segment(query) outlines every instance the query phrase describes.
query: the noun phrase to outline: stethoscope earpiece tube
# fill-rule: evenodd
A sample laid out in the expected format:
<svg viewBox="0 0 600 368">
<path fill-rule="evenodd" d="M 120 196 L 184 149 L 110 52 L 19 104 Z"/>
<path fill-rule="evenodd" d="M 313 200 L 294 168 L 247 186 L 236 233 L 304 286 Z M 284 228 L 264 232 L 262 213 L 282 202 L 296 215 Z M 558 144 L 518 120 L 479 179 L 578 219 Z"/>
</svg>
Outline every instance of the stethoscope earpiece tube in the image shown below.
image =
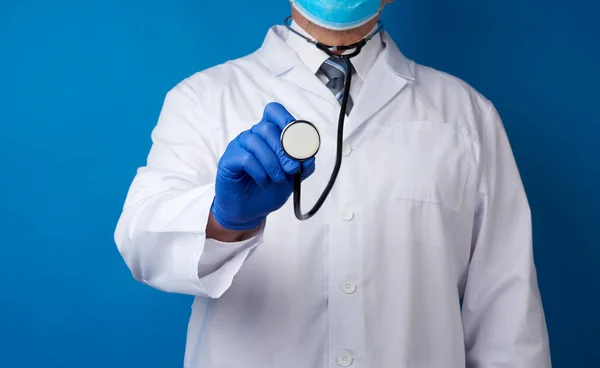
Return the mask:
<svg viewBox="0 0 600 368">
<path fill-rule="evenodd" d="M 348 101 L 350 94 L 350 89 L 353 70 L 352 65 L 349 58 L 355 55 L 345 55 L 341 57 L 344 61 L 346 65 L 347 74 L 344 89 L 338 124 L 336 152 L 336 159 L 333 171 L 325 189 L 313 207 L 306 214 L 302 213 L 301 204 L 302 164 L 299 170 L 294 176 L 293 202 L 295 215 L 297 219 L 303 221 L 309 219 L 315 215 L 321 207 L 332 189 L 340 170 L 342 158 L 343 136 L 343 131 L 347 107 Z"/>
</svg>

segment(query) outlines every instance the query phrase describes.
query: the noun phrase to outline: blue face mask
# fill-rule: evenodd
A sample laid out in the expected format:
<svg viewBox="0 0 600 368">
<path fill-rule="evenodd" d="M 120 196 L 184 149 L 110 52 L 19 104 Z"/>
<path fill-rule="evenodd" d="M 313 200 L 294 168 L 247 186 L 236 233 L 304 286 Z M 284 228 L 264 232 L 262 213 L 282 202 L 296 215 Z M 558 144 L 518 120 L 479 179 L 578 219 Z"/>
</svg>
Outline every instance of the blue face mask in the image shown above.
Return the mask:
<svg viewBox="0 0 600 368">
<path fill-rule="evenodd" d="M 382 4 L 382 0 L 292 0 L 293 5 L 298 12 L 313 23 L 325 28 L 333 30 L 346 30 L 355 28 L 363 25 L 377 16 Z"/>
</svg>

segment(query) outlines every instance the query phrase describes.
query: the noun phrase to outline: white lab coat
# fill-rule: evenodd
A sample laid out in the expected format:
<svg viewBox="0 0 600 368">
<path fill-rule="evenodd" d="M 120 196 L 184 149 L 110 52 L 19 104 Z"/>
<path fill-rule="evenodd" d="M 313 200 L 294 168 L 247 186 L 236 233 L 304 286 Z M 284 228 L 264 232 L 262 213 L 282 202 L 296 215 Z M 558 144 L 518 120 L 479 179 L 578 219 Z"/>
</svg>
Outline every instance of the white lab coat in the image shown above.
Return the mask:
<svg viewBox="0 0 600 368">
<path fill-rule="evenodd" d="M 270 29 L 262 47 L 251 55 L 202 71 L 181 82 L 167 94 L 146 166 L 138 169 L 114 236 L 120 252 L 136 279 L 162 291 L 196 295 L 190 319 L 184 365 L 191 368 L 331 368 L 335 367 L 388 368 L 407 367 L 418 368 L 550 368 L 548 339 L 533 260 L 530 209 L 501 119 L 491 103 L 463 81 L 405 58 L 386 32 L 381 35 L 386 48 L 378 55 L 345 124 L 343 165 L 334 188 L 318 215 L 303 223 L 295 219 L 291 201 L 269 216 L 260 233 L 246 241 L 228 244 L 205 238 L 205 228 L 213 195 L 217 162 L 231 139 L 260 121 L 266 103 L 280 101 L 296 118 L 310 120 L 319 127 L 323 144 L 316 159 L 317 171 L 303 183 L 303 210 L 308 211 L 324 188 L 333 167 L 339 105 L 332 93 L 309 71 L 285 41 L 288 30 L 278 25 Z"/>
</svg>

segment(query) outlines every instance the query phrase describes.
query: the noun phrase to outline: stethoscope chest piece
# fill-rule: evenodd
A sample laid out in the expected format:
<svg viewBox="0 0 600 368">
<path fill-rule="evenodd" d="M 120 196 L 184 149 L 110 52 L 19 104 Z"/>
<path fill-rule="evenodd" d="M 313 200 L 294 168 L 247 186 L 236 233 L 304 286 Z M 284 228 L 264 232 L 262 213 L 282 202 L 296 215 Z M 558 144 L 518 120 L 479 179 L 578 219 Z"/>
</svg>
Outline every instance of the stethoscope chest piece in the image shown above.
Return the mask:
<svg viewBox="0 0 600 368">
<path fill-rule="evenodd" d="M 281 144 L 284 151 L 288 156 L 299 161 L 308 160 L 316 155 L 320 147 L 320 136 L 317 128 L 310 122 L 303 120 L 296 120 L 286 126 L 281 133 Z"/>
</svg>

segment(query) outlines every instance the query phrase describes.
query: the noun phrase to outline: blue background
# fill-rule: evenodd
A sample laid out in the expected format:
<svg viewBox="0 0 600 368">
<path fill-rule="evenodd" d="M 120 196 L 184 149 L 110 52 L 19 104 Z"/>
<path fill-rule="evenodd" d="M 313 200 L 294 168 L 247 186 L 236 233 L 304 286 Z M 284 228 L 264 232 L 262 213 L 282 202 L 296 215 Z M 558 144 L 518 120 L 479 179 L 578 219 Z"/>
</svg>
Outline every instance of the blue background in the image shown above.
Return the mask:
<svg viewBox="0 0 600 368">
<path fill-rule="evenodd" d="M 251 1 L 149 0 L 58 1 L 0 0 L 0 251 L 0 367 L 87 367 L 181 367 L 191 297 L 158 292 L 133 281 L 111 238 L 129 185 L 138 166 L 143 165 L 150 146 L 150 136 L 167 90 L 193 72 L 249 53 L 259 47 L 268 27 L 281 21 L 290 11 L 286 0 Z M 383 20 L 406 56 L 464 79 L 496 103 L 506 125 L 533 209 L 536 263 L 550 332 L 554 367 L 593 367 L 600 361 L 600 271 L 600 243 L 598 239 L 600 159 L 599 146 L 600 26 L 597 18 L 600 8 L 597 1 L 502 0 L 401 0 L 387 7 Z"/>
</svg>

